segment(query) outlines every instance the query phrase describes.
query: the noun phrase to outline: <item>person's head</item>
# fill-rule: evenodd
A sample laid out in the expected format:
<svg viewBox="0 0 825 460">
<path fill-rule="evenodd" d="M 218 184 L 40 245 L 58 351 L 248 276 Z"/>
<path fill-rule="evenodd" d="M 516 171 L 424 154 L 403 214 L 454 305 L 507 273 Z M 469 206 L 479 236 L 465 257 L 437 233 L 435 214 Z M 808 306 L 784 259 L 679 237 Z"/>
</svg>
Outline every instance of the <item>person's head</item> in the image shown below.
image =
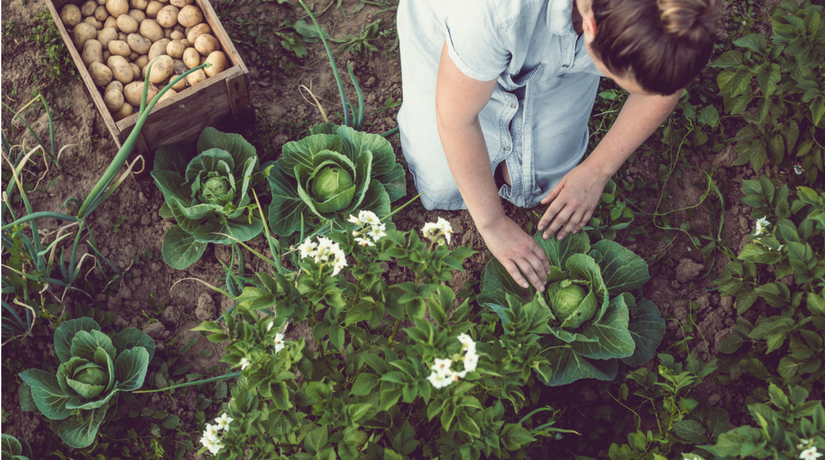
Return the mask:
<svg viewBox="0 0 825 460">
<path fill-rule="evenodd" d="M 704 68 L 711 54 L 721 0 L 576 0 L 578 8 L 583 18 L 583 29 L 588 51 L 599 69 L 631 92 L 635 89 L 645 93 L 666 95 L 674 93 L 684 87 Z"/>
</svg>

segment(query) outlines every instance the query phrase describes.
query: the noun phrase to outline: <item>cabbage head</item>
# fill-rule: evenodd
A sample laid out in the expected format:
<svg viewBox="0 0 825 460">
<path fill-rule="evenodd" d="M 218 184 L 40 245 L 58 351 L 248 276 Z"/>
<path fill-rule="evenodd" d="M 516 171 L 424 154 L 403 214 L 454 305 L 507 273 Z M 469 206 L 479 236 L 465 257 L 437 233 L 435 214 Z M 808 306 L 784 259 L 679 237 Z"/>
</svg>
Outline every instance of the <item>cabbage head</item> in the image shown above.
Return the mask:
<svg viewBox="0 0 825 460">
<path fill-rule="evenodd" d="M 99 324 L 90 318 L 80 318 L 63 322 L 55 332 L 54 339 L 55 352 L 60 362 L 56 374 L 37 369 L 30 369 L 18 374 L 23 381 L 20 390 L 21 409 L 29 411 L 34 411 L 51 420 L 60 421 L 56 431 L 66 444 L 74 448 L 85 448 L 93 443 L 100 425 L 108 410 L 115 402 L 118 393 L 138 390 L 143 384 L 149 363 L 155 351 L 154 341 L 146 334 L 134 328 L 127 328 L 111 338 L 101 332 Z"/>
<path fill-rule="evenodd" d="M 247 208 L 251 201 L 250 191 L 252 176 L 258 171 L 258 158 L 255 148 L 239 135 L 223 133 L 213 128 L 207 128 L 201 134 L 195 151 L 183 142 L 164 146 L 156 152 L 154 166 L 151 174 L 164 196 L 165 202 L 160 211 L 162 217 L 174 218 L 177 223 L 166 232 L 163 239 L 162 254 L 165 262 L 176 269 L 183 269 L 200 259 L 209 243 L 229 244 L 233 241 L 228 235 L 240 241 L 246 241 L 260 234 L 264 226 L 260 219 L 249 215 Z"/>
<path fill-rule="evenodd" d="M 396 163 L 394 150 L 390 143 L 379 135 L 360 132 L 348 127 L 329 124 L 323 124 L 311 128 L 311 135 L 301 140 L 284 144 L 282 156 L 269 171 L 268 181 L 272 194 L 272 202 L 269 209 L 269 222 L 273 231 L 280 236 L 288 236 L 300 230 L 308 231 L 328 225 L 334 228 L 345 228 L 347 216 L 361 210 L 373 211 L 380 217 L 390 214 L 390 203 L 402 197 L 406 192 L 405 173 L 401 165 Z"/>
<path fill-rule="evenodd" d="M 611 380 L 618 374 L 618 360 L 632 366 L 640 366 L 652 359 L 663 337 L 665 324 L 657 307 L 646 299 L 637 295 L 642 287 L 650 278 L 647 264 L 637 255 L 614 241 L 603 240 L 591 245 L 586 233 L 568 235 L 562 242 L 552 238 L 544 241 L 539 231 L 534 238 L 544 250 L 552 266 L 544 292 L 521 288 L 510 276 L 501 263 L 494 259 L 485 267 L 482 277 L 482 289 L 479 302 L 495 311 L 506 325 L 517 317 L 512 311 L 530 310 L 533 316 L 548 318 L 546 328 L 541 333 L 541 344 L 547 364 L 536 372 L 540 379 L 549 386 L 565 385 L 584 378 Z M 519 329 L 508 325 L 507 330 Z"/>
</svg>

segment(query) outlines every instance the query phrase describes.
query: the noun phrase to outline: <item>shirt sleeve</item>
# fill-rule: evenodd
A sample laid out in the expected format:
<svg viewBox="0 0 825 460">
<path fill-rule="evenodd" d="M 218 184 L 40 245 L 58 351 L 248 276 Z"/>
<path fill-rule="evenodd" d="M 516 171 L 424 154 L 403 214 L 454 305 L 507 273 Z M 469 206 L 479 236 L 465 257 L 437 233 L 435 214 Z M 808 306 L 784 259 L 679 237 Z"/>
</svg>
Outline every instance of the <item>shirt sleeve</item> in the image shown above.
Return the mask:
<svg viewBox="0 0 825 460">
<path fill-rule="evenodd" d="M 503 39 L 502 29 L 499 25 L 495 8 L 495 2 L 488 0 L 454 0 L 445 17 L 445 31 L 448 54 L 460 71 L 470 78 L 479 81 L 488 81 L 495 80 L 500 74 L 506 70 L 511 58 L 511 54 Z"/>
</svg>

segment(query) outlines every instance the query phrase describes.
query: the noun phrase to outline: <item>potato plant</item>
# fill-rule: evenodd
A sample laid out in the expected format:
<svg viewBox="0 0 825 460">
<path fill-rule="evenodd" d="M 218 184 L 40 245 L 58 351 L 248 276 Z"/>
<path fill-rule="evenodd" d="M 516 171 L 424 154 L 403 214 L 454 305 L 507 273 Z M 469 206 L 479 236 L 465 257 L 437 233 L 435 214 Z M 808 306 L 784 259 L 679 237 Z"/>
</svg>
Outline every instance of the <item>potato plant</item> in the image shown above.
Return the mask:
<svg viewBox="0 0 825 460">
<path fill-rule="evenodd" d="M 179 92 L 218 74 L 231 65 L 201 11 L 191 0 L 178 0 L 167 2 L 136 0 L 90 0 L 79 6 L 67 3 L 60 11 L 60 18 L 72 35 L 73 41 L 94 82 L 100 89 L 106 106 L 116 121 L 132 115 L 139 106 L 145 83 L 144 79 L 149 61 L 154 62 L 149 80 L 148 94 L 150 99 L 158 93 L 158 87 L 166 86 L 176 76 L 207 62 L 212 65 L 192 73 L 176 84 L 162 97 L 160 101 L 174 97 Z"/>
</svg>

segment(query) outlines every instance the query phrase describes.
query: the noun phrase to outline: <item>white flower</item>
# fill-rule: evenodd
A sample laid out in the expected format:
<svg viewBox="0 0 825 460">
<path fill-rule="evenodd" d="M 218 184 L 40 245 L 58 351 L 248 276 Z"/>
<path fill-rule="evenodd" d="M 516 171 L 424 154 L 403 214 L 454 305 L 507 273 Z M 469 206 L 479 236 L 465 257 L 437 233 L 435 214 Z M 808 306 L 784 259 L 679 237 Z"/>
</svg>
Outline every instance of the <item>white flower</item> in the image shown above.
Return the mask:
<svg viewBox="0 0 825 460">
<path fill-rule="evenodd" d="M 462 350 L 469 354 L 475 354 L 476 350 L 476 345 L 472 338 L 466 333 L 461 333 L 457 338 L 462 345 Z"/>
<path fill-rule="evenodd" d="M 449 244 L 451 239 L 451 235 L 453 231 L 451 224 L 445 219 L 439 217 L 437 223 L 440 228 L 445 236 L 447 243 Z"/>
<path fill-rule="evenodd" d="M 448 359 L 440 359 L 436 358 L 433 366 L 432 367 L 433 371 L 438 373 L 442 378 L 448 377 L 452 372 L 451 370 L 452 360 Z"/>
<path fill-rule="evenodd" d="M 479 357 L 475 352 L 471 353 L 467 352 L 463 358 L 464 368 L 465 370 L 470 372 L 475 371 L 478 363 Z"/>
<path fill-rule="evenodd" d="M 333 249 L 333 247 L 337 247 L 337 243 L 335 243 L 327 237 L 319 237 L 317 249 L 316 262 L 328 262 L 330 253 Z"/>
<path fill-rule="evenodd" d="M 376 225 L 380 224 L 380 220 L 374 212 L 370 211 L 363 210 L 359 212 L 358 219 L 362 225 Z"/>
<path fill-rule="evenodd" d="M 816 445 L 809 448 L 801 452 L 799 458 L 803 460 L 817 460 L 818 458 L 823 456 L 824 454 L 818 453 Z"/>
<path fill-rule="evenodd" d="M 798 163 L 793 166 L 795 174 L 800 175 L 804 174 L 806 172 L 805 170 L 800 163 Z"/>
<path fill-rule="evenodd" d="M 223 448 L 223 444 L 217 439 L 213 439 L 205 437 L 201 437 L 200 441 L 202 445 L 208 449 L 211 454 L 215 455 Z"/>
<path fill-rule="evenodd" d="M 332 276 L 336 276 L 342 269 L 348 265 L 346 260 L 346 256 L 337 244 L 331 249 L 334 256 L 333 265 L 334 263 L 334 268 Z"/>
<path fill-rule="evenodd" d="M 243 357 L 239 363 L 239 366 L 240 364 L 242 370 L 246 369 L 250 364 L 250 362 L 247 358 Z"/>
<path fill-rule="evenodd" d="M 219 425 L 205 424 L 205 430 L 202 436 L 202 440 L 204 438 L 214 441 L 218 441 L 218 433 L 220 428 Z"/>
<path fill-rule="evenodd" d="M 373 241 L 377 242 L 383 237 L 388 236 L 385 232 L 386 228 L 386 224 L 382 224 L 376 225 L 371 226 L 367 232 L 367 234 Z"/>
<path fill-rule="evenodd" d="M 758 236 L 766 232 L 766 227 L 770 226 L 770 222 L 764 217 L 763 217 L 756 221 L 756 228 L 753 235 Z"/>
<path fill-rule="evenodd" d="M 310 238 L 307 238 L 302 244 L 298 246 L 300 253 L 301 258 L 315 257 L 317 247 L 318 247 L 317 243 L 312 242 Z"/>
<path fill-rule="evenodd" d="M 433 387 L 437 388 L 437 389 L 446 387 L 450 385 L 453 381 L 451 375 L 443 376 L 434 370 L 428 378 Z"/>
<path fill-rule="evenodd" d="M 361 226 L 362 224 L 362 223 L 359 218 L 353 215 L 350 215 L 348 219 L 348 222 Z"/>
<path fill-rule="evenodd" d="M 281 350 L 285 348 L 284 339 L 284 334 L 280 333 L 277 333 L 274 340 L 275 346 L 275 352 L 277 353 L 281 351 Z"/>
<path fill-rule="evenodd" d="M 376 245 L 371 241 L 367 239 L 358 237 L 354 239 L 360 246 L 367 247 L 372 247 Z"/>
<path fill-rule="evenodd" d="M 437 236 L 439 229 L 436 223 L 429 222 L 424 225 L 422 229 L 422 233 L 425 238 L 431 239 Z"/>
<path fill-rule="evenodd" d="M 228 431 L 229 425 L 234 419 L 230 417 L 228 417 L 227 413 L 223 413 L 221 416 L 215 419 L 216 424 L 215 427 L 216 429 L 221 430 Z"/>
<path fill-rule="evenodd" d="M 813 439 L 800 439 L 799 445 L 798 443 L 797 445 L 797 449 L 802 450 L 803 450 L 809 445 L 813 443 Z"/>
</svg>

